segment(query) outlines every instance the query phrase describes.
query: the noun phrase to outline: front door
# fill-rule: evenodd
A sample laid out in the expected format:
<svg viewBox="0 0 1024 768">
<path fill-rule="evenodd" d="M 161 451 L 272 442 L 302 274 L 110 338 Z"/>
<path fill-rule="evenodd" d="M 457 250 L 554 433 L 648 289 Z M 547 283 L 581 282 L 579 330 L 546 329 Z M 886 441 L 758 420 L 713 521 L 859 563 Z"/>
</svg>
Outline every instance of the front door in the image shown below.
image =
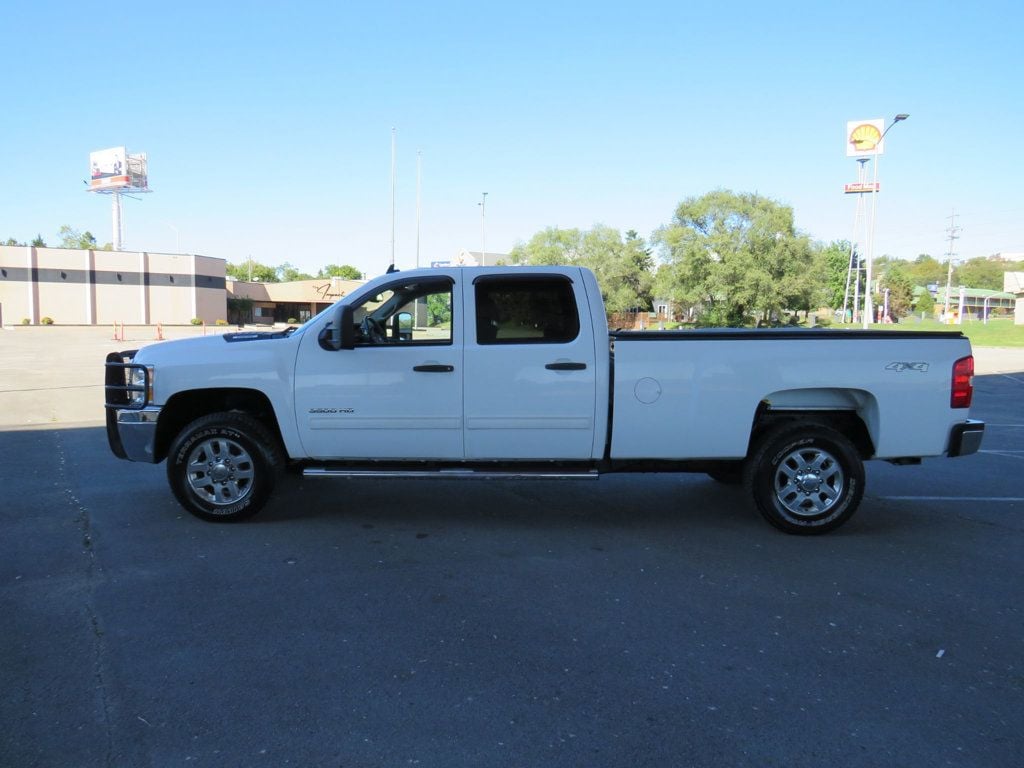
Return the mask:
<svg viewBox="0 0 1024 768">
<path fill-rule="evenodd" d="M 322 349 L 312 332 L 302 342 L 296 368 L 298 372 L 295 391 L 296 417 L 307 455 L 319 459 L 459 460 L 463 458 L 462 349 L 451 278 L 444 277 L 398 280 L 371 296 L 356 298 L 354 318 L 358 326 L 356 349 L 333 351 Z"/>
</svg>

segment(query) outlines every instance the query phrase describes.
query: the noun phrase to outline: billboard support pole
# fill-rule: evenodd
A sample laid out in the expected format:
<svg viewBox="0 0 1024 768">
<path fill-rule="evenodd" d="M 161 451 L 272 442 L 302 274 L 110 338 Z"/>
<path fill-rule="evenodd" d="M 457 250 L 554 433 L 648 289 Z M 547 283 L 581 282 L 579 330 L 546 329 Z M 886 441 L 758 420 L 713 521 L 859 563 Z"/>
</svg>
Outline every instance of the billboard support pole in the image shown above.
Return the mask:
<svg viewBox="0 0 1024 768">
<path fill-rule="evenodd" d="M 120 251 L 122 247 L 122 216 L 121 193 L 116 191 L 111 195 L 112 201 L 112 247 L 114 251 Z"/>
<path fill-rule="evenodd" d="M 874 248 L 874 242 L 877 207 L 878 185 L 878 169 L 880 153 L 876 150 L 873 160 L 873 178 L 870 225 L 868 237 L 867 259 L 865 273 L 864 309 L 862 315 L 862 328 L 867 330 L 872 320 L 873 313 L 872 306 L 872 279 Z"/>
</svg>

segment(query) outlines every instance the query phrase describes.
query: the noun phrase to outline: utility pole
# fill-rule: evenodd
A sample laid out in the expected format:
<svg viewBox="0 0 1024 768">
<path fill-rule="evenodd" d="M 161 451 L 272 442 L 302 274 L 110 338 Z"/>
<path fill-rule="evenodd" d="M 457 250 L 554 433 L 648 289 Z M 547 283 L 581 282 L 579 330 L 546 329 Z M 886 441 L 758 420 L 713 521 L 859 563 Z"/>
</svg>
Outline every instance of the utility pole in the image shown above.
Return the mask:
<svg viewBox="0 0 1024 768">
<path fill-rule="evenodd" d="M 950 226 L 946 229 L 949 241 L 948 248 L 946 255 L 948 263 L 947 272 L 947 278 L 943 316 L 944 322 L 947 322 L 949 312 L 952 270 L 953 266 L 953 260 L 956 255 L 954 248 L 955 240 L 959 239 L 959 234 L 961 227 L 956 226 L 956 221 L 957 215 L 954 208 L 950 217 L 946 217 L 950 222 Z"/>
</svg>

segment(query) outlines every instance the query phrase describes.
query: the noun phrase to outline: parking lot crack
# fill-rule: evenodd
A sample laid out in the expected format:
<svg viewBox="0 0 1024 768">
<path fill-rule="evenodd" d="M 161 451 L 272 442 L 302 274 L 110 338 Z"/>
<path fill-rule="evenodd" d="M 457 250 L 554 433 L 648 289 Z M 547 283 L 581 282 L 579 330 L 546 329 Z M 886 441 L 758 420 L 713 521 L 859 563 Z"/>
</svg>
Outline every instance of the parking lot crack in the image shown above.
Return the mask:
<svg viewBox="0 0 1024 768">
<path fill-rule="evenodd" d="M 87 507 L 75 493 L 68 472 L 68 453 L 62 440 L 60 430 L 55 430 L 54 434 L 57 448 L 59 482 L 69 508 L 75 512 L 74 522 L 80 527 L 86 574 L 86 598 L 84 606 L 89 624 L 90 641 L 92 648 L 92 671 L 102 719 L 105 741 L 105 754 L 104 765 L 113 767 L 113 731 L 111 723 L 109 698 L 105 670 L 106 644 L 102 624 L 95 605 L 95 589 L 101 578 L 102 569 L 98 562 L 94 543 L 91 516 Z"/>
</svg>

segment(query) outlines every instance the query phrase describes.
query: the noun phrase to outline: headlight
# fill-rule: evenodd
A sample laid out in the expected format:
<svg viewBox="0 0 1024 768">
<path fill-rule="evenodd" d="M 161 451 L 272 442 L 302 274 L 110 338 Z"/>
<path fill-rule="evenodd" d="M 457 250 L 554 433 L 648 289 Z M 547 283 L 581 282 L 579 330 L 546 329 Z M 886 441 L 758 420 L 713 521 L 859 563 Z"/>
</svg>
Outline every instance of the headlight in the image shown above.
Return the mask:
<svg viewBox="0 0 1024 768">
<path fill-rule="evenodd" d="M 153 387 L 154 371 L 152 366 L 147 366 L 145 370 L 138 368 L 131 368 L 129 376 L 129 385 L 141 388 L 137 390 L 130 390 L 128 393 L 128 399 L 131 404 L 142 407 L 146 402 L 152 402 L 153 396 Z M 147 385 L 147 371 L 148 373 L 148 388 Z"/>
</svg>

